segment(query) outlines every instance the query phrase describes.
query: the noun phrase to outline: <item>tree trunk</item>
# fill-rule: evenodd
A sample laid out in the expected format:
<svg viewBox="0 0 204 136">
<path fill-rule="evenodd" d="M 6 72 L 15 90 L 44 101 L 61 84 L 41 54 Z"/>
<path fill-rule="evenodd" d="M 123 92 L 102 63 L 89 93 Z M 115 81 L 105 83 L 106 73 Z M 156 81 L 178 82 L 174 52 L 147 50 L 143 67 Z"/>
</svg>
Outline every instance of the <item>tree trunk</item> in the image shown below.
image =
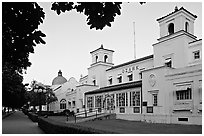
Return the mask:
<svg viewBox="0 0 204 136">
<path fill-rule="evenodd" d="M 49 111 L 49 104 L 47 102 L 47 111 Z"/>
</svg>

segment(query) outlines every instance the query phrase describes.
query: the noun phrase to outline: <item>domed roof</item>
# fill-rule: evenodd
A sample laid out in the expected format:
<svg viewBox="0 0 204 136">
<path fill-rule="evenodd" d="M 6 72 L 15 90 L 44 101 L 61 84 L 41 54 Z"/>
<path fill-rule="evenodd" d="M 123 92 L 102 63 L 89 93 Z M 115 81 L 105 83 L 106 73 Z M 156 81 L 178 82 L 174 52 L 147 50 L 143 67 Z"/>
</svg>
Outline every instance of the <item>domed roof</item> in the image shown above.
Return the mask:
<svg viewBox="0 0 204 136">
<path fill-rule="evenodd" d="M 59 69 L 58 76 L 53 79 L 52 84 L 53 85 L 59 85 L 64 83 L 67 82 L 67 79 L 62 76 L 62 74 L 61 70 L 60 71 Z"/>
</svg>

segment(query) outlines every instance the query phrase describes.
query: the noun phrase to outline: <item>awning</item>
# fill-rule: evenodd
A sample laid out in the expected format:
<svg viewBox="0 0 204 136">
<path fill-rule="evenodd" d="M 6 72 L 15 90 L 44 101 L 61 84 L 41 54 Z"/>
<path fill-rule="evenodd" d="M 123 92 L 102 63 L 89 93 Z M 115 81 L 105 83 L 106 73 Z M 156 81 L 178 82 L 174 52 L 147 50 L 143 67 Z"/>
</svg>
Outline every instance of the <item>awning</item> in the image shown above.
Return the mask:
<svg viewBox="0 0 204 136">
<path fill-rule="evenodd" d="M 128 76 L 133 74 L 131 73 L 133 72 L 131 72 L 127 74 Z"/>
<path fill-rule="evenodd" d="M 180 86 L 176 86 L 176 91 L 180 91 L 187 90 L 189 88 L 191 88 L 191 85 L 184 85 Z"/>
<path fill-rule="evenodd" d="M 167 58 L 166 60 L 165 58 L 165 63 L 167 63 L 171 62 L 171 58 Z"/>
</svg>

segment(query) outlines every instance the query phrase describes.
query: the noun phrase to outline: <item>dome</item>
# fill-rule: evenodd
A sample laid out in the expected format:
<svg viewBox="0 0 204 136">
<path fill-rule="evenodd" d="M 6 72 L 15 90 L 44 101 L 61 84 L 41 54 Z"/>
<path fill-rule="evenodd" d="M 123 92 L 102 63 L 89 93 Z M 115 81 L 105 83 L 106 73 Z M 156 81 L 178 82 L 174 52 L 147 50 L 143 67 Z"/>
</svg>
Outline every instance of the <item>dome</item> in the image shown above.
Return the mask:
<svg viewBox="0 0 204 136">
<path fill-rule="evenodd" d="M 67 79 L 62 76 L 62 74 L 61 70 L 60 71 L 59 69 L 58 76 L 53 79 L 52 84 L 53 85 L 59 85 L 64 83 L 67 82 Z"/>
</svg>

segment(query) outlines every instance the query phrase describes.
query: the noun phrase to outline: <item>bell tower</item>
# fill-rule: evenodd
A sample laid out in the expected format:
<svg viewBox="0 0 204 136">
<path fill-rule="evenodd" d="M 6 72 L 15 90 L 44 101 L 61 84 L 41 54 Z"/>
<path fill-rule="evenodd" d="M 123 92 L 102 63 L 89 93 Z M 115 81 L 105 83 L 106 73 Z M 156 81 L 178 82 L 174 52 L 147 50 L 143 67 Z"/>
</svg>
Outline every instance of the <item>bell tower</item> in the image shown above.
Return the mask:
<svg viewBox="0 0 204 136">
<path fill-rule="evenodd" d="M 90 52 L 92 56 L 92 62 L 91 66 L 99 64 L 99 63 L 103 63 L 107 65 L 112 65 L 112 60 L 113 52 L 115 51 L 103 48 L 103 44 L 101 44 L 101 47 L 91 52 Z"/>
<path fill-rule="evenodd" d="M 159 24 L 160 28 L 160 38 L 170 35 L 182 30 L 191 34 L 194 35 L 194 21 L 197 17 L 198 16 L 194 15 L 182 7 L 179 10 L 177 6 L 176 6 L 174 10 L 174 11 L 167 15 L 158 19 L 157 20 Z"/>
<path fill-rule="evenodd" d="M 196 36 L 194 36 L 194 22 L 197 17 L 197 16 L 193 14 L 184 8 L 182 6 L 179 10 L 178 7 L 175 7 L 174 11 L 168 14 L 167 15 L 157 19 L 160 29 L 160 36 L 158 40 L 158 43 L 154 44 L 153 43 L 154 57 L 154 66 L 157 67 L 161 66 L 165 66 L 173 68 L 179 68 L 184 67 L 188 65 L 188 59 L 182 56 L 187 56 L 189 42 L 195 41 L 196 40 Z"/>
<path fill-rule="evenodd" d="M 105 49 L 102 44 L 98 49 L 95 50 L 90 52 L 90 53 L 92 57 L 92 62 L 89 68 L 88 69 L 88 75 L 89 75 L 88 79 L 88 83 L 94 85 L 99 85 L 97 86 L 102 87 L 106 86 L 106 69 L 107 69 L 113 66 L 114 64 L 112 63 L 113 59 L 113 53 L 114 51 L 109 49 Z"/>
</svg>

